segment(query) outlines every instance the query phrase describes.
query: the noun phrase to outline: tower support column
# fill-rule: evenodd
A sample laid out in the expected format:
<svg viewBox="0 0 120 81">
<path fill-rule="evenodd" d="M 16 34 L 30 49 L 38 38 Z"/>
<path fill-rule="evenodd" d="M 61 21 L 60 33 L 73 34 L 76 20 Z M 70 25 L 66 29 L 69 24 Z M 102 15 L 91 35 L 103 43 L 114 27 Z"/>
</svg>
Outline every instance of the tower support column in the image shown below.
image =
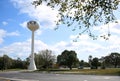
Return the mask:
<svg viewBox="0 0 120 81">
<path fill-rule="evenodd" d="M 31 46 L 31 51 L 30 60 L 30 64 L 28 69 L 31 70 L 37 70 L 34 59 L 34 31 L 32 31 L 32 35 Z"/>
</svg>

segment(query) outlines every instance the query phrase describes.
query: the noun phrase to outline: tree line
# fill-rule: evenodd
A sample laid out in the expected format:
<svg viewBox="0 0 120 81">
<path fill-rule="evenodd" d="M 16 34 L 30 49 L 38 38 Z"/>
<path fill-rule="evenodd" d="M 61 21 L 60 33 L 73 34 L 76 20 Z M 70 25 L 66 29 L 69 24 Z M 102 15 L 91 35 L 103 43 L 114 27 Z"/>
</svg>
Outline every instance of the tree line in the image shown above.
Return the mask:
<svg viewBox="0 0 120 81">
<path fill-rule="evenodd" d="M 61 68 L 59 67 L 65 68 L 69 68 L 71 70 L 73 68 L 83 69 L 85 67 L 90 67 L 92 69 L 98 69 L 99 66 L 101 69 L 110 68 L 116 68 L 120 67 L 120 54 L 116 52 L 111 53 L 106 56 L 100 58 L 94 57 L 90 55 L 88 58 L 88 62 L 86 62 L 83 60 L 79 60 L 77 56 L 77 53 L 73 50 L 65 50 L 60 54 L 57 56 L 55 56 L 51 50 L 46 49 L 46 50 L 39 51 L 38 53 L 35 53 L 35 61 L 37 68 L 37 69 L 41 70 L 42 69 L 57 68 Z M 4 55 L 0 57 L 0 70 L 13 69 L 27 69 L 29 64 L 29 58 L 26 58 L 26 60 L 22 60 L 20 59 L 21 58 L 13 59 L 6 55 Z"/>
<path fill-rule="evenodd" d="M 5 56 L 4 54 L 1 58 L 0 56 L 0 70 L 13 69 L 27 69 L 28 63 L 28 61 L 24 60 L 26 61 L 22 61 L 20 58 L 14 59 L 10 58 L 9 56 L 5 54 Z"/>
</svg>

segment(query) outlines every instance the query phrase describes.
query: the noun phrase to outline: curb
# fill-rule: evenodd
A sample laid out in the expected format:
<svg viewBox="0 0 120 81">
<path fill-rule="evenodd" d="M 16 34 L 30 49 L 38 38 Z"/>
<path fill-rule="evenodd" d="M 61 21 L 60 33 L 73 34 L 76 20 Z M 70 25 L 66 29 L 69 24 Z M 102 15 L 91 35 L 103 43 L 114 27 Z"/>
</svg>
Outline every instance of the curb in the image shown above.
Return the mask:
<svg viewBox="0 0 120 81">
<path fill-rule="evenodd" d="M 8 79 L 6 79 L 2 77 L 0 77 L 0 81 L 11 81 Z"/>
<path fill-rule="evenodd" d="M 40 81 L 38 80 L 32 80 L 28 79 L 30 80 L 26 79 L 18 79 L 10 78 L 0 77 L 0 81 Z"/>
</svg>

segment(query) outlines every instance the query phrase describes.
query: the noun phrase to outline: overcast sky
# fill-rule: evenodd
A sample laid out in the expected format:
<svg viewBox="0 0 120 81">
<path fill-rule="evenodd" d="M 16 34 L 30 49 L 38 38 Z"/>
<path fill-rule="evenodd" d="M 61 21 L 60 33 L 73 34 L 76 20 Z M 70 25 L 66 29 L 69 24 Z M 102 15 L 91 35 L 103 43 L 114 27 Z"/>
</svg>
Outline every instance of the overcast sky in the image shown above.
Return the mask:
<svg viewBox="0 0 120 81">
<path fill-rule="evenodd" d="M 110 24 L 100 26 L 95 28 L 97 34 L 107 34 L 108 29 L 107 27 L 109 26 L 111 34 L 112 34 L 109 40 L 104 40 L 101 38 L 99 38 L 96 40 L 91 39 L 87 34 L 84 34 L 79 37 L 77 42 L 73 42 L 73 40 L 75 40 L 79 32 L 79 30 L 75 31 L 71 31 L 73 30 L 64 25 L 60 25 L 59 28 L 60 29 L 54 30 L 55 27 L 56 29 L 55 21 L 59 18 L 55 17 L 58 15 L 58 11 L 57 10 L 53 10 L 50 8 L 44 5 L 39 6 L 36 8 L 32 5 L 31 4 L 32 0 L 1 0 L 0 3 L 0 56 L 4 54 L 6 54 L 11 57 L 14 58 L 21 57 L 19 58 L 24 59 L 28 57 L 31 51 L 31 31 L 27 29 L 26 23 L 31 20 L 34 20 L 38 22 L 40 27 L 35 33 L 35 51 L 36 53 L 42 50 L 47 49 L 52 50 L 53 52 L 56 56 L 62 52 L 66 49 L 68 50 L 72 50 L 76 51 L 77 54 L 79 59 L 87 61 L 88 60 L 88 56 L 91 55 L 94 57 L 98 57 L 105 56 L 111 53 L 112 52 L 119 52 L 120 54 L 120 21 L 119 23 L 120 15 L 119 10 L 115 12 L 116 16 L 118 19 L 118 23 L 108 23 Z"/>
</svg>

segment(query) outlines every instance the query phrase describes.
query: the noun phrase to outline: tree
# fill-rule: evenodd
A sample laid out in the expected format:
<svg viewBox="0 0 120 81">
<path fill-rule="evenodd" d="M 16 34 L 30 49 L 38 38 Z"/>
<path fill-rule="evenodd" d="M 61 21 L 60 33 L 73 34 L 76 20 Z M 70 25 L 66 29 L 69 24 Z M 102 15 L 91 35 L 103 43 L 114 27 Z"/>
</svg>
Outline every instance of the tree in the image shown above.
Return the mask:
<svg viewBox="0 0 120 81">
<path fill-rule="evenodd" d="M 58 16 L 60 17 L 58 21 L 55 23 L 58 25 L 62 23 L 63 24 L 67 24 L 67 26 L 70 26 L 76 24 L 73 29 L 73 31 L 77 29 L 80 29 L 81 30 L 79 34 L 80 35 L 85 32 L 87 32 L 88 33 L 90 37 L 96 38 L 97 36 L 90 31 L 94 28 L 92 27 L 103 24 L 108 24 L 109 22 L 113 22 L 117 19 L 116 18 L 113 12 L 118 9 L 118 6 L 120 2 L 119 0 L 35 0 L 34 2 L 33 0 L 33 5 L 37 6 L 42 4 L 42 3 L 46 2 L 46 5 L 49 6 L 54 9 L 58 9 L 59 13 Z M 110 36 L 110 35 L 109 31 L 107 35 L 103 35 L 99 37 L 103 37 L 105 39 Z"/>
<path fill-rule="evenodd" d="M 1 57 L 0 58 L 0 69 L 3 70 L 10 69 L 12 65 L 12 59 L 8 56 L 6 54 Z"/>
<path fill-rule="evenodd" d="M 60 66 L 63 65 L 68 67 L 68 69 L 69 67 L 71 71 L 73 65 L 79 62 L 78 61 L 77 55 L 75 51 L 71 51 L 65 50 L 60 54 L 62 55 L 58 55 L 57 58 L 57 62 Z"/>
<path fill-rule="evenodd" d="M 3 55 L 3 64 L 4 70 L 9 69 L 11 67 L 12 63 L 12 59 L 7 55 Z"/>
<path fill-rule="evenodd" d="M 89 63 L 84 61 L 84 67 L 89 67 Z"/>
<path fill-rule="evenodd" d="M 98 58 L 94 57 L 96 58 L 93 58 L 92 63 L 91 61 L 92 69 L 98 69 L 99 62 Z"/>
<path fill-rule="evenodd" d="M 99 61 L 101 64 L 101 69 L 105 69 L 106 68 L 105 59 L 106 58 L 102 57 L 99 59 Z"/>
<path fill-rule="evenodd" d="M 41 51 L 37 54 L 35 54 L 35 62 L 37 66 L 37 68 L 41 69 L 41 67 L 44 68 L 48 68 L 52 67 L 52 66 L 55 61 L 55 56 L 53 55 L 51 50 L 45 49 L 47 50 L 43 50 Z"/>
<path fill-rule="evenodd" d="M 2 55 L 4 56 L 0 57 L 0 70 L 13 69 L 19 68 L 20 69 L 27 69 L 28 62 L 27 61 L 23 61 L 19 58 L 15 59 L 10 58 L 8 55 Z"/>
<path fill-rule="evenodd" d="M 91 69 L 92 67 L 92 63 L 91 65 L 92 61 L 92 55 L 89 55 L 88 59 L 90 67 Z"/>
<path fill-rule="evenodd" d="M 3 70 L 4 66 L 3 59 L 3 57 L 0 57 L 0 70 Z"/>
<path fill-rule="evenodd" d="M 27 69 L 28 63 L 28 61 L 26 60 L 24 61 L 19 58 L 19 57 L 16 59 L 12 59 L 11 57 L 11 61 L 10 64 L 11 62 L 10 68 L 7 69 Z"/>
<path fill-rule="evenodd" d="M 27 64 L 28 66 L 27 62 L 28 63 L 27 61 L 22 61 L 19 57 L 16 59 L 14 59 L 12 63 L 13 63 L 12 68 L 17 69 L 15 68 L 20 69 L 27 69 Z"/>
<path fill-rule="evenodd" d="M 105 57 L 105 63 L 111 66 L 113 65 L 116 69 L 117 66 L 120 66 L 120 54 L 116 52 L 112 53 L 109 55 Z"/>
<path fill-rule="evenodd" d="M 20 58 L 16 58 L 18 59 L 14 62 L 17 62 L 15 64 L 16 68 L 22 68 L 23 66 L 22 60 Z"/>
<path fill-rule="evenodd" d="M 97 69 L 100 64 L 99 59 L 97 57 L 93 58 L 92 55 L 89 55 L 88 59 L 89 61 L 89 65 L 91 69 Z"/>
<path fill-rule="evenodd" d="M 83 69 L 84 67 L 84 60 L 81 60 L 79 63 L 79 64 L 80 67 L 78 68 Z"/>
</svg>

